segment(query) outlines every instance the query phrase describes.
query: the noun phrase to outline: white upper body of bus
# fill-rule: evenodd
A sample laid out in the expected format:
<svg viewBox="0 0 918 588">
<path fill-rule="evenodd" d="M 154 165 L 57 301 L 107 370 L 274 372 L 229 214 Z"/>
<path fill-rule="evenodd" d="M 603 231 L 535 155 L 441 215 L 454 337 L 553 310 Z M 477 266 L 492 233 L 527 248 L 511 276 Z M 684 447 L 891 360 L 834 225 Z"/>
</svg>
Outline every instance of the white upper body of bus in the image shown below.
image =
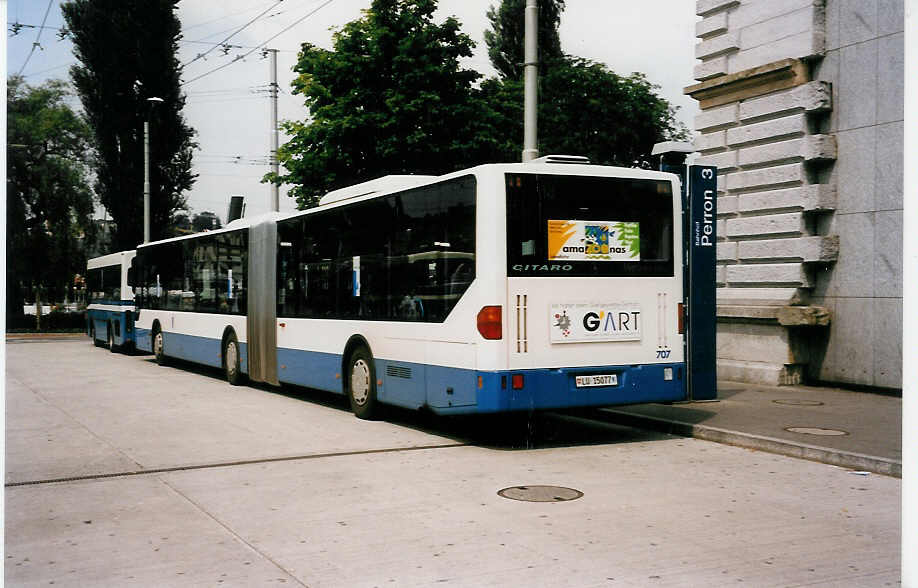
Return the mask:
<svg viewBox="0 0 918 588">
<path fill-rule="evenodd" d="M 677 175 L 651 170 L 591 165 L 575 158 L 559 164 L 547 158 L 531 163 L 488 164 L 440 176 L 389 176 L 332 192 L 323 197 L 318 207 L 291 216 L 307 216 L 385 198 L 390 195 L 472 177 L 475 185 L 474 251 L 458 251 L 451 240 L 434 241 L 436 252 L 416 254 L 410 260 L 448 261 L 475 255 L 474 279 L 441 322 L 365 323 L 378 355 L 423 363 L 490 370 L 603 365 L 627 365 L 684 362 L 679 316 L 683 293 L 681 249 L 682 237 L 680 185 Z M 323 333 L 338 346 L 356 326 L 323 321 Z M 481 332 L 482 312 L 496 307 L 499 314 L 488 335 Z M 292 333 L 287 336 L 280 330 L 278 344 L 299 346 Z M 587 246 L 599 247 L 596 256 L 585 251 Z M 612 245 L 613 253 L 602 253 L 603 245 Z M 407 296 L 424 302 L 425 295 Z M 617 231 L 628 235 L 610 237 Z"/>
<path fill-rule="evenodd" d="M 132 261 L 136 255 L 136 250 L 127 250 L 101 256 L 87 260 L 88 285 L 92 286 L 93 281 L 88 275 L 102 273 L 105 280 L 103 287 L 106 292 L 113 292 L 108 284 L 109 276 L 114 276 L 118 290 L 112 298 L 126 302 L 134 300 L 134 293 L 128 277 Z"/>
</svg>

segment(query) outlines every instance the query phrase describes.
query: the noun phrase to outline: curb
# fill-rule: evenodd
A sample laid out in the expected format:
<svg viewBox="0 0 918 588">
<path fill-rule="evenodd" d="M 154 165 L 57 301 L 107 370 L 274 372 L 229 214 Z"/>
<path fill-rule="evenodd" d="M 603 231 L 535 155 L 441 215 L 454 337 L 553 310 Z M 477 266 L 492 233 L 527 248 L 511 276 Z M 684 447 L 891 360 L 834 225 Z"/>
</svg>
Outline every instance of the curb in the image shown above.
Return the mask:
<svg viewBox="0 0 918 588">
<path fill-rule="evenodd" d="M 612 409 L 601 409 L 599 413 L 608 417 L 612 423 L 653 430 L 685 437 L 689 437 L 813 461 L 850 469 L 860 470 L 899 478 L 903 475 L 901 461 L 875 456 L 837 450 L 770 437 L 755 435 L 713 427 L 628 413 Z"/>
<path fill-rule="evenodd" d="M 67 340 L 71 339 L 88 338 L 87 334 L 83 332 L 77 333 L 6 333 L 6 340 L 59 340 L 63 339 Z"/>
</svg>

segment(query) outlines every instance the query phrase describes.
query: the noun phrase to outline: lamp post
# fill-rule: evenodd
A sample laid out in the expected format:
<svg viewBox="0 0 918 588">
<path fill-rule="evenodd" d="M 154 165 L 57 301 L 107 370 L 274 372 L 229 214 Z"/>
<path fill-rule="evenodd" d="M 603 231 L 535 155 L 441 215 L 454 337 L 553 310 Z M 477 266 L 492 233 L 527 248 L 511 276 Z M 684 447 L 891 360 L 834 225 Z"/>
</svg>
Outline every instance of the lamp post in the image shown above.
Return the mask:
<svg viewBox="0 0 918 588">
<path fill-rule="evenodd" d="M 537 127 L 538 123 L 538 0 L 526 0 L 524 16 L 524 141 L 522 155 L 522 161 L 527 162 L 537 158 L 538 152 Z"/>
<path fill-rule="evenodd" d="M 144 121 L 144 238 L 143 242 L 147 244 L 150 240 L 150 200 L 151 196 L 150 175 L 149 139 L 150 129 L 150 120 L 153 108 L 156 104 L 164 102 L 163 98 L 155 97 L 151 97 L 146 99 L 149 104 L 147 120 Z"/>
</svg>

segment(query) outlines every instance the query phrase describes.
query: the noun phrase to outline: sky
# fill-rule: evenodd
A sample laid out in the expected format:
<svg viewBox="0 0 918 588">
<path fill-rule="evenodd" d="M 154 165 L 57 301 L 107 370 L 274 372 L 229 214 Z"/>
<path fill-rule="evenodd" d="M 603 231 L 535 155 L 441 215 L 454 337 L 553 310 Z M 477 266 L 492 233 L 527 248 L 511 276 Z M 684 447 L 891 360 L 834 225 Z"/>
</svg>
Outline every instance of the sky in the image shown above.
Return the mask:
<svg viewBox="0 0 918 588">
<path fill-rule="evenodd" d="M 331 49 L 333 29 L 359 17 L 371 0 L 181 0 L 177 6 L 183 34 L 178 57 L 184 66 L 182 90 L 188 95 L 184 113 L 187 123 L 196 130 L 200 148 L 194 156 L 194 172 L 200 175 L 187 197 L 192 212 L 213 211 L 224 220 L 230 195 L 244 195 L 248 217 L 269 210 L 270 186 L 259 182 L 266 171 L 271 142 L 271 110 L 267 90 L 270 79 L 269 60 L 261 56 L 260 46 L 278 49 L 279 120 L 303 120 L 307 114 L 302 99 L 289 93 L 298 49 L 303 41 Z M 567 0 L 560 27 L 562 48 L 566 53 L 600 62 L 622 76 L 638 70 L 660 87 L 659 94 L 680 108 L 676 116 L 692 129 L 698 103 L 681 92 L 694 82 L 695 2 L 688 0 L 645 0 L 640 3 L 622 0 Z M 58 0 L 7 0 L 7 74 L 21 73 L 32 86 L 51 78 L 68 78 L 68 67 L 76 62 L 70 42 L 57 34 L 64 23 Z M 500 0 L 439 0 L 438 21 L 454 15 L 477 45 L 474 56 L 463 64 L 488 76 L 496 75 L 489 62 L 483 34 L 488 25 L 486 10 Z M 295 201 L 280 187 L 280 210 L 294 211 Z M 228 53 L 215 46 L 230 37 Z M 79 109 L 79 99 L 72 97 L 69 104 Z M 236 56 L 249 54 L 243 59 L 234 61 Z M 23 25 L 13 34 L 15 23 Z"/>
</svg>

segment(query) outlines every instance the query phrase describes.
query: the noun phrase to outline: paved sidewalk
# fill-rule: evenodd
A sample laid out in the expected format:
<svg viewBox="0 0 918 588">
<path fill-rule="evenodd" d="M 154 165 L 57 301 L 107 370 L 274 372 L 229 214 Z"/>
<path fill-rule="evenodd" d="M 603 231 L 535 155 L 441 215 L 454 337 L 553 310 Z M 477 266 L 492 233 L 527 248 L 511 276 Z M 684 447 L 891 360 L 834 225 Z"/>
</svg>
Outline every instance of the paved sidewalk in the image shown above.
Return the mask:
<svg viewBox="0 0 918 588">
<path fill-rule="evenodd" d="M 718 401 L 674 404 L 647 404 L 604 409 L 600 413 L 613 422 L 708 440 L 827 463 L 844 467 L 901 477 L 901 398 L 832 388 L 802 386 L 766 387 L 734 382 L 718 382 Z"/>
</svg>

